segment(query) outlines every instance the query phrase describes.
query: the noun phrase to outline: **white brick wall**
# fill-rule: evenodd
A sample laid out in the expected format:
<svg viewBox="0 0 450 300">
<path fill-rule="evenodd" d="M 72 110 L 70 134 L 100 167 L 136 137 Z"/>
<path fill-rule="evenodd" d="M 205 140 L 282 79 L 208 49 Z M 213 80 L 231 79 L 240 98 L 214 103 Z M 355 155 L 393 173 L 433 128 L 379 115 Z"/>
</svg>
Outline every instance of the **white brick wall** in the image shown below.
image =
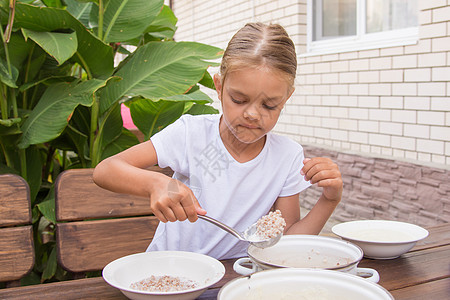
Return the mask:
<svg viewBox="0 0 450 300">
<path fill-rule="evenodd" d="M 419 0 L 419 39 L 416 44 L 319 55 L 306 54 L 307 35 L 306 0 L 295 1 L 267 0 L 234 0 L 226 1 L 174 0 L 174 11 L 179 20 L 175 39 L 180 40 L 193 40 L 225 48 L 228 41 L 235 32 L 247 22 L 256 21 L 279 23 L 285 27 L 296 44 L 299 57 L 298 75 L 296 81 L 296 91 L 286 107 L 275 130 L 291 137 L 301 143 L 316 146 L 330 146 L 337 151 L 355 151 L 363 155 L 387 155 L 397 159 L 415 160 L 420 163 L 436 163 L 450 169 L 450 0 Z"/>
</svg>

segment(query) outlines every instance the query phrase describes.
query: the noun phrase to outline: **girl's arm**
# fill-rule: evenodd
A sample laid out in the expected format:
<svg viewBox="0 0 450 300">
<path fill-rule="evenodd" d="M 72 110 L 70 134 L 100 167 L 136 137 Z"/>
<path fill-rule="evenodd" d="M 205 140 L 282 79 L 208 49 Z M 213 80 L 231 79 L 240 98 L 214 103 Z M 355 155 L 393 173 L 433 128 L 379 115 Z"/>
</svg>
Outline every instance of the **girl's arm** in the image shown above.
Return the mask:
<svg viewBox="0 0 450 300">
<path fill-rule="evenodd" d="M 192 222 L 197 221 L 197 213 L 205 214 L 191 190 L 182 183 L 161 173 L 147 170 L 149 167 L 157 164 L 157 153 L 151 141 L 146 141 L 108 158 L 99 163 L 94 170 L 93 178 L 95 183 L 101 187 L 116 192 L 137 195 L 149 198 L 152 211 L 159 220 L 163 222 L 180 220 L 181 221 L 188 219 Z"/>
<path fill-rule="evenodd" d="M 285 219 L 286 223 L 285 234 L 319 234 L 341 199 L 342 195 L 343 186 L 341 174 L 337 165 L 327 158 L 320 158 L 305 159 L 301 173 L 305 176 L 305 180 L 310 181 L 311 183 L 323 188 L 322 194 L 317 202 L 312 209 L 304 218 L 300 218 L 299 194 L 286 197 L 279 197 L 275 203 L 275 209 L 279 209 Z"/>
</svg>

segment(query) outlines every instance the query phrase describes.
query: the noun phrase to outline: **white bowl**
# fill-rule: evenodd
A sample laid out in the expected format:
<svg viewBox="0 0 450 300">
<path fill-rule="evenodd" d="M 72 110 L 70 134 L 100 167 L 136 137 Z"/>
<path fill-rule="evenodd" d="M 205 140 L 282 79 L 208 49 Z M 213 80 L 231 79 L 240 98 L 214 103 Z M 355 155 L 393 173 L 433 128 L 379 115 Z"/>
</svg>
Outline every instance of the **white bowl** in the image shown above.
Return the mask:
<svg viewBox="0 0 450 300">
<path fill-rule="evenodd" d="M 149 252 L 134 254 L 117 259 L 105 266 L 103 270 L 102 275 L 105 281 L 112 286 L 121 290 L 124 295 L 130 299 L 140 299 L 149 300 L 153 299 L 164 300 L 178 299 L 183 300 L 194 299 L 201 295 L 207 288 L 221 280 L 225 273 L 225 267 L 220 261 L 206 255 L 191 252 L 177 251 L 154 251 Z M 163 292 L 140 291 L 135 289 L 129 288 L 131 284 L 152 276 L 162 276 L 166 275 L 188 279 L 193 281 L 198 284 L 196 288 L 181 291 Z"/>
<path fill-rule="evenodd" d="M 409 251 L 415 245 L 417 241 L 424 239 L 429 235 L 428 231 L 421 227 L 413 224 L 398 221 L 378 220 L 360 220 L 356 221 L 345 222 L 332 227 L 332 232 L 340 237 L 357 245 L 363 249 L 365 257 L 377 259 L 390 259 L 395 258 Z"/>
<path fill-rule="evenodd" d="M 237 299 L 256 300 L 271 300 L 276 299 L 295 300 L 299 299 L 310 300 L 315 300 L 319 299 L 328 300 L 390 300 L 394 299 L 390 293 L 378 284 L 369 281 L 357 276 L 351 274 L 329 270 L 311 269 L 284 268 L 280 269 L 271 269 L 258 272 L 246 277 L 240 277 L 229 282 L 223 286 L 219 292 L 217 300 L 233 300 Z"/>
</svg>

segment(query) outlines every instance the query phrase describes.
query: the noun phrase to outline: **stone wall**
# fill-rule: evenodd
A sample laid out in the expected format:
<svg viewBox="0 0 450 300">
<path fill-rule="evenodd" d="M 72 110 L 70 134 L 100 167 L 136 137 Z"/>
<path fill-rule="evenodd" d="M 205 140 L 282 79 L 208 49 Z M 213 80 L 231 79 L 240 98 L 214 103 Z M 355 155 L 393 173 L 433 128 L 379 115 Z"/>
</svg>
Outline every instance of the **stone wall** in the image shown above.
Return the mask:
<svg viewBox="0 0 450 300">
<path fill-rule="evenodd" d="M 339 166 L 344 182 L 344 191 L 342 201 L 334 213 L 332 218 L 338 221 L 346 221 L 364 219 L 386 219 L 410 222 L 422 226 L 430 226 L 450 222 L 450 170 L 436 168 L 400 161 L 381 158 L 367 157 L 333 151 L 304 145 L 305 155 L 309 157 L 323 156 L 332 158 Z M 314 186 L 301 194 L 301 206 L 310 210 L 321 194 L 321 189 Z"/>
</svg>

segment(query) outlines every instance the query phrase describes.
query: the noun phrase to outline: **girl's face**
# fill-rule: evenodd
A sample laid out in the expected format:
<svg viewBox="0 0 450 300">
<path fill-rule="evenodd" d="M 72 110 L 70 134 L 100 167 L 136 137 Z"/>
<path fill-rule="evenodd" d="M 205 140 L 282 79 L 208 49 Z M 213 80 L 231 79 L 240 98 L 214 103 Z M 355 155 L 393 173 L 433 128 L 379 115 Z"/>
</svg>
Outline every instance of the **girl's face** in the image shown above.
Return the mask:
<svg viewBox="0 0 450 300">
<path fill-rule="evenodd" d="M 223 119 L 221 122 L 225 123 L 226 127 L 220 127 L 229 130 L 236 139 L 243 143 L 250 144 L 256 142 L 266 135 L 276 124 L 282 109 L 294 90 L 283 76 L 279 73 L 267 67 L 261 68 L 250 68 L 238 70 L 228 73 L 225 82 L 221 82 L 220 76 L 216 74 L 214 77 L 215 86 L 222 105 Z"/>
</svg>

